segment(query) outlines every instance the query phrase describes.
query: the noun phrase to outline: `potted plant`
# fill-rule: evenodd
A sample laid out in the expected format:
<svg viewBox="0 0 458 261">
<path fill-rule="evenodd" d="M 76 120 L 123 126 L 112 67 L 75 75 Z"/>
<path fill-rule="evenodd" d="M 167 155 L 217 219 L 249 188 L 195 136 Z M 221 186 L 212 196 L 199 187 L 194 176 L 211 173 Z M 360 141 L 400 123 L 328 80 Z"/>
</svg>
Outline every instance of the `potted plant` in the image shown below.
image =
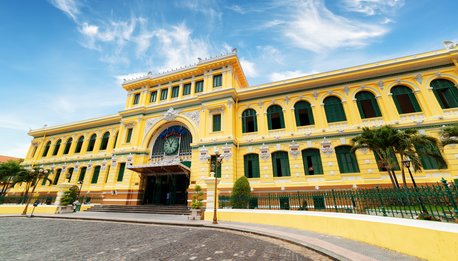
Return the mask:
<svg viewBox="0 0 458 261">
<path fill-rule="evenodd" d="M 194 195 L 192 196 L 191 211 L 191 219 L 196 220 L 196 219 L 199 220 L 201 219 L 201 209 L 203 205 L 202 199 L 203 193 L 201 188 L 200 185 L 196 185 Z"/>
<path fill-rule="evenodd" d="M 79 191 L 79 188 L 76 186 L 72 186 L 66 191 L 64 193 L 61 199 L 60 200 L 60 205 L 58 212 L 61 213 L 69 213 L 73 212 L 73 203 L 77 200 Z"/>
</svg>

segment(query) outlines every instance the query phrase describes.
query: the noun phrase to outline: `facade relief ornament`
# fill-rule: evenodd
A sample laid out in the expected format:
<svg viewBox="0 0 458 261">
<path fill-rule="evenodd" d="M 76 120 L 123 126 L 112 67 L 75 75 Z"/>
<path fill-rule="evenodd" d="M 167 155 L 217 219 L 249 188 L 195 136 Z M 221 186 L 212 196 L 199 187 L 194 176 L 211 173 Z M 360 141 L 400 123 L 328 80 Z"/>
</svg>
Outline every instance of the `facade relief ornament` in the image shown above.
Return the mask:
<svg viewBox="0 0 458 261">
<path fill-rule="evenodd" d="M 225 146 L 222 147 L 222 152 L 223 152 L 222 154 L 225 160 L 226 159 L 230 159 L 232 156 L 232 150 L 230 146 L 229 147 L 227 143 L 226 142 Z"/>
<path fill-rule="evenodd" d="M 175 119 L 178 115 L 178 111 L 173 109 L 173 107 L 171 108 L 169 108 L 166 113 L 165 113 L 163 118 L 167 121 L 171 121 Z"/>
<path fill-rule="evenodd" d="M 199 110 L 195 111 L 194 111 L 183 113 L 183 115 L 191 119 L 197 128 L 199 128 L 200 120 L 200 114 Z"/>
<path fill-rule="evenodd" d="M 126 159 L 126 163 L 127 167 L 132 167 L 133 163 L 133 155 L 131 154 L 129 154 Z"/>
<path fill-rule="evenodd" d="M 101 170 L 105 170 L 107 165 L 107 161 L 104 159 L 101 164 Z"/>
<path fill-rule="evenodd" d="M 147 120 L 146 123 L 145 129 L 144 131 L 144 135 L 146 135 L 161 118 L 157 117 L 158 118 L 152 118 Z"/>
<path fill-rule="evenodd" d="M 344 89 L 345 94 L 348 95 L 350 91 L 350 88 L 347 86 L 345 86 Z"/>
<path fill-rule="evenodd" d="M 321 151 L 329 156 L 332 152 L 333 154 L 333 149 L 330 141 L 325 138 L 324 138 L 322 142 L 321 143 L 322 147 L 321 145 Z"/>
<path fill-rule="evenodd" d="M 114 168 L 115 168 L 117 163 L 117 159 L 115 155 L 113 155 L 111 159 L 111 167 Z"/>
<path fill-rule="evenodd" d="M 261 159 L 266 160 L 270 158 L 269 148 L 263 143 L 263 144 L 260 148 L 260 155 Z"/>
<path fill-rule="evenodd" d="M 199 157 L 200 160 L 203 161 L 207 161 L 210 157 L 208 153 L 208 149 L 204 146 L 202 146 L 200 150 Z"/>
<path fill-rule="evenodd" d="M 422 84 L 422 78 L 423 78 L 422 74 L 417 74 L 415 78 L 416 81 L 420 84 Z"/>
<path fill-rule="evenodd" d="M 291 156 L 295 159 L 299 156 L 300 153 L 299 148 L 299 144 L 297 144 L 294 140 L 290 143 L 289 148 L 290 146 L 290 152 Z"/>
<path fill-rule="evenodd" d="M 384 82 L 383 81 L 379 81 L 377 84 L 380 89 L 383 90 L 384 86 Z"/>
<path fill-rule="evenodd" d="M 312 95 L 313 95 L 313 96 L 315 99 L 316 101 L 318 97 L 318 92 L 315 90 Z"/>
</svg>

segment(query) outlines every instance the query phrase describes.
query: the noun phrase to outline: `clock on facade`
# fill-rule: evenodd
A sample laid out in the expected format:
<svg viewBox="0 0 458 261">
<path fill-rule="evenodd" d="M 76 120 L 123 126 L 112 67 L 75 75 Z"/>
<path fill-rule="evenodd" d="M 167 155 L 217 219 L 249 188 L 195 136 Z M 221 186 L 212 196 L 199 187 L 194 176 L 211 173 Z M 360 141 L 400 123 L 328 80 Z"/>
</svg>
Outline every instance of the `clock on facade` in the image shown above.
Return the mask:
<svg viewBox="0 0 458 261">
<path fill-rule="evenodd" d="M 164 152 L 168 155 L 174 154 L 177 152 L 179 145 L 179 140 L 178 138 L 173 136 L 168 136 L 170 137 L 166 138 L 164 145 Z"/>
</svg>

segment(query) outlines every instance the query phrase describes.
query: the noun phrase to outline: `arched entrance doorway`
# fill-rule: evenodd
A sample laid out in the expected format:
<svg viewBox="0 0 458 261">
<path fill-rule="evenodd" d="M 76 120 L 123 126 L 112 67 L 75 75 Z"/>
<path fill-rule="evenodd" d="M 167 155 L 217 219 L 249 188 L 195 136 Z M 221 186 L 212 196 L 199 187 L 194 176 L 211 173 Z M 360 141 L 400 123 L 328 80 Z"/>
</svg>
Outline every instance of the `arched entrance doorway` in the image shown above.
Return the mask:
<svg viewBox="0 0 458 261">
<path fill-rule="evenodd" d="M 169 205 L 180 204 L 187 205 L 187 189 L 189 185 L 189 180 L 191 161 L 191 150 L 192 136 L 190 132 L 186 127 L 179 125 L 174 125 L 163 129 L 159 130 L 159 134 L 155 136 L 152 146 L 149 163 L 145 165 L 131 167 L 131 169 L 141 173 L 143 180 L 144 187 L 143 204 L 164 204 Z"/>
</svg>

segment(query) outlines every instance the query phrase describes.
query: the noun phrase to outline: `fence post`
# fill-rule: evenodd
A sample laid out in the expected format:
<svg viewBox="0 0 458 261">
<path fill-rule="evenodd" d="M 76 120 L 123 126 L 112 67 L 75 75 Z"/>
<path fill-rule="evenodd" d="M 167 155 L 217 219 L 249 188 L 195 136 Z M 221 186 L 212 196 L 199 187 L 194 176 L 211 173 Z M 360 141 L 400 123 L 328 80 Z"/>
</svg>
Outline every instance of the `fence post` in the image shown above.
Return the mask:
<svg viewBox="0 0 458 261">
<path fill-rule="evenodd" d="M 270 191 L 268 194 L 268 201 L 269 209 L 271 209 L 271 202 Z"/>
<path fill-rule="evenodd" d="M 374 187 L 376 188 L 377 194 L 379 198 L 382 209 L 383 216 L 387 216 L 386 211 L 384 206 L 382 197 L 378 186 Z"/>
<path fill-rule="evenodd" d="M 334 203 L 335 211 L 338 212 L 338 209 L 335 195 L 334 190 L 333 188 L 331 191 L 331 192 L 333 199 Z"/>
<path fill-rule="evenodd" d="M 447 194 L 454 209 L 454 213 L 455 221 L 458 222 L 458 207 L 455 201 L 452 193 L 449 187 L 448 186 L 447 181 L 442 177 L 441 181 L 445 188 Z"/>
</svg>

